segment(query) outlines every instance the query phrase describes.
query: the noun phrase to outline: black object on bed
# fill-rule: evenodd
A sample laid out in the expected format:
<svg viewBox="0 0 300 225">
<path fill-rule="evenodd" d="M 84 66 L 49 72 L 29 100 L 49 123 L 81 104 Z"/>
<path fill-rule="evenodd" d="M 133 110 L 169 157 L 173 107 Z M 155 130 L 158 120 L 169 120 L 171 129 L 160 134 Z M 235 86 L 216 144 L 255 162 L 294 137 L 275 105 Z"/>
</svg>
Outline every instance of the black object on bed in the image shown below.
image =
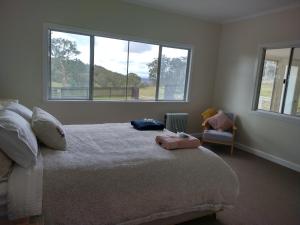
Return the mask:
<svg viewBox="0 0 300 225">
<path fill-rule="evenodd" d="M 164 124 L 159 121 L 152 119 L 141 119 L 139 120 L 135 120 L 131 121 L 131 124 L 135 129 L 140 130 L 163 130 L 165 126 L 164 125 Z"/>
</svg>

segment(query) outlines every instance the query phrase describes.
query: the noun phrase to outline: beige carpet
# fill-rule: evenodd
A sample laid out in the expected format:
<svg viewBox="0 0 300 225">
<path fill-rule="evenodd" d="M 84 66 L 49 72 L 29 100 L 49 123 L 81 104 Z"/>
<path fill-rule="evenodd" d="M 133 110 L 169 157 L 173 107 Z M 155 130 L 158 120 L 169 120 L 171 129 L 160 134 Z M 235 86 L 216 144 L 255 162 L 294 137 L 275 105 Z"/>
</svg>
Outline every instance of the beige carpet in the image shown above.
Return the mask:
<svg viewBox="0 0 300 225">
<path fill-rule="evenodd" d="M 240 195 L 235 209 L 225 211 L 217 214 L 217 219 L 206 218 L 195 220 L 180 225 L 256 225 L 300 225 L 300 173 L 294 171 L 260 158 L 248 153 L 236 149 L 234 155 L 230 156 L 228 147 L 216 146 L 210 146 L 206 145 L 206 147 L 212 150 L 224 159 L 237 173 L 240 181 Z"/>
</svg>

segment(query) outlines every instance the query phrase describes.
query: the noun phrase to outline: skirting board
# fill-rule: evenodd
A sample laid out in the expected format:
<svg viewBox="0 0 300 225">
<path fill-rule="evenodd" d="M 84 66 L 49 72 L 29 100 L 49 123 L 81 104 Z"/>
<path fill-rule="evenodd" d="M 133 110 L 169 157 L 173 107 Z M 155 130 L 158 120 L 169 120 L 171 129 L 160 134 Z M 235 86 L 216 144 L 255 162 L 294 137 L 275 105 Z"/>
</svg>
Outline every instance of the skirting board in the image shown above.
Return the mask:
<svg viewBox="0 0 300 225">
<path fill-rule="evenodd" d="M 277 164 L 281 165 L 296 171 L 299 172 L 300 172 L 300 165 L 286 160 L 262 151 L 248 146 L 244 145 L 240 143 L 235 143 L 235 147 L 241 150 L 248 152 L 257 156 L 273 162 Z"/>
</svg>

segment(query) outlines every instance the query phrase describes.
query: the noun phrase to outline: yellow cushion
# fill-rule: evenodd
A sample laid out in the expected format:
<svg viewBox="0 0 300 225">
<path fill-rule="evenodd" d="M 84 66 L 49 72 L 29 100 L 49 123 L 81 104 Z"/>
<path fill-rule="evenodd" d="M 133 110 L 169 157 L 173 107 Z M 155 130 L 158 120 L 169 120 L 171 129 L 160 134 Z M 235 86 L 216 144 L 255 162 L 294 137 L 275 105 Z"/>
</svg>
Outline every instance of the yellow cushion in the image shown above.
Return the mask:
<svg viewBox="0 0 300 225">
<path fill-rule="evenodd" d="M 218 111 L 214 108 L 208 108 L 208 109 L 201 113 L 201 115 L 203 119 L 204 120 L 205 120 L 217 114 Z"/>
</svg>

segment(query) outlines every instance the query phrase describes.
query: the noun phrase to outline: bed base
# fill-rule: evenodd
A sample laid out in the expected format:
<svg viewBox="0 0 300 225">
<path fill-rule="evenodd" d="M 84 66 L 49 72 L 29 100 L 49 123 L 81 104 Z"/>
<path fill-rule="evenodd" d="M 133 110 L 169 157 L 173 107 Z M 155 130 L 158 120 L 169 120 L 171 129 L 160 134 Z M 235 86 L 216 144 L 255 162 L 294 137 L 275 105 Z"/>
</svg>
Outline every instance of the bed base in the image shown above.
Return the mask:
<svg viewBox="0 0 300 225">
<path fill-rule="evenodd" d="M 198 211 L 194 212 L 186 213 L 179 215 L 163 219 L 161 219 L 157 220 L 142 224 L 143 225 L 170 225 L 177 224 L 193 220 L 198 219 L 202 217 L 211 217 L 212 219 L 216 219 L 216 211 Z"/>
<path fill-rule="evenodd" d="M 172 225 L 181 223 L 197 219 L 204 217 L 209 217 L 215 220 L 216 218 L 216 212 L 214 211 L 200 211 L 195 212 L 185 213 L 183 214 L 167 218 L 161 219 L 141 224 L 142 225 Z M 0 225 L 44 225 L 43 216 L 32 216 L 34 217 L 29 217 L 15 220 L 11 221 L 5 220 L 0 220 Z"/>
</svg>

